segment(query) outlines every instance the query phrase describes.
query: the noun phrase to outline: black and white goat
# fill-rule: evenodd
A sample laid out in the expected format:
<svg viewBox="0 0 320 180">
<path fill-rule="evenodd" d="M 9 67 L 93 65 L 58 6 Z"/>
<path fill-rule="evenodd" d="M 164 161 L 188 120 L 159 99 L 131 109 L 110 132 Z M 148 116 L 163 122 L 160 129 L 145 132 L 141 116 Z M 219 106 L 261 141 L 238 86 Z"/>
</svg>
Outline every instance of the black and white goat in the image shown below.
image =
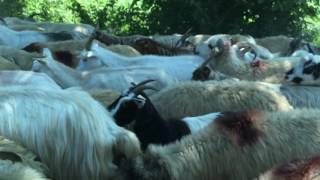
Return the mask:
<svg viewBox="0 0 320 180">
<path fill-rule="evenodd" d="M 292 54 L 295 56 L 301 57 L 301 58 L 300 62 L 293 67 L 293 68 L 286 72 L 285 77 L 285 81 L 290 82 L 297 84 L 308 85 L 319 85 L 320 83 L 320 55 L 315 55 L 305 51 L 298 51 Z"/>
<path fill-rule="evenodd" d="M 145 85 L 155 80 L 146 80 L 132 87 L 125 93 L 119 96 L 108 108 L 112 115 L 115 119 L 117 124 L 121 126 L 127 125 L 133 122 L 133 130 L 136 134 L 141 143 L 142 149 L 146 149 L 149 144 L 167 144 L 181 139 L 182 137 L 192 133 L 194 133 L 206 126 L 211 122 L 211 119 L 215 119 L 220 113 L 213 113 L 201 116 L 193 117 L 187 117 L 180 119 L 175 119 L 167 120 L 163 119 L 154 106 L 151 101 L 146 95 L 143 91 L 147 89 L 154 89 L 153 87 Z"/>
</svg>

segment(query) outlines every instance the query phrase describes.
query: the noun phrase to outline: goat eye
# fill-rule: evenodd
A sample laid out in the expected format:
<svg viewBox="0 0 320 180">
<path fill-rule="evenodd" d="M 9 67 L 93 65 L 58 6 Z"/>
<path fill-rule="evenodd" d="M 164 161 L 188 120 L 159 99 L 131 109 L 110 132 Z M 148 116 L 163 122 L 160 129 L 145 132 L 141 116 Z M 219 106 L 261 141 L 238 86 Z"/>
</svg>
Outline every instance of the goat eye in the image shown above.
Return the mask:
<svg viewBox="0 0 320 180">
<path fill-rule="evenodd" d="M 304 67 L 305 67 L 313 62 L 311 61 L 313 60 L 308 60 L 308 61 L 304 63 Z"/>
<path fill-rule="evenodd" d="M 210 44 L 207 46 L 212 50 L 214 47 Z"/>
</svg>

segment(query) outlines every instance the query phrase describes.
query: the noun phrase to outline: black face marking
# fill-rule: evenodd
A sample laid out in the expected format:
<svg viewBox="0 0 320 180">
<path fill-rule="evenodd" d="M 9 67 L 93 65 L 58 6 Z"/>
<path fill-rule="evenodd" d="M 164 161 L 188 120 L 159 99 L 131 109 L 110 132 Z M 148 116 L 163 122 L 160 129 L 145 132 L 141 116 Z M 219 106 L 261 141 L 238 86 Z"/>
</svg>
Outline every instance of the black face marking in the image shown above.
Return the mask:
<svg viewBox="0 0 320 180">
<path fill-rule="evenodd" d="M 139 109 L 138 105 L 133 101 L 135 100 L 129 100 L 122 102 L 118 110 L 113 116 L 116 121 L 116 124 L 120 126 L 124 126 L 132 122 L 136 115 Z M 122 98 L 123 98 L 127 97 L 123 95 L 116 99 L 110 106 L 109 104 L 108 110 L 110 111 L 114 109 Z"/>
<path fill-rule="evenodd" d="M 298 77 L 294 77 L 292 80 L 292 82 L 297 83 L 295 84 L 299 84 L 304 80 L 302 78 Z"/>
<path fill-rule="evenodd" d="M 308 67 L 303 69 L 303 74 L 312 74 L 315 69 L 315 66 L 310 66 Z"/>
<path fill-rule="evenodd" d="M 305 62 L 303 67 L 305 67 L 311 64 L 312 64 L 313 61 L 311 60 L 307 60 L 309 61 Z"/>
<path fill-rule="evenodd" d="M 314 80 L 318 79 L 320 76 L 320 62 L 318 65 L 317 63 L 314 67 L 313 73 L 312 73 Z"/>
<path fill-rule="evenodd" d="M 208 46 L 211 50 L 215 47 L 210 44 L 208 44 Z"/>
<path fill-rule="evenodd" d="M 286 75 L 290 75 L 293 74 L 294 70 L 293 68 L 287 72 L 286 71 Z"/>
</svg>

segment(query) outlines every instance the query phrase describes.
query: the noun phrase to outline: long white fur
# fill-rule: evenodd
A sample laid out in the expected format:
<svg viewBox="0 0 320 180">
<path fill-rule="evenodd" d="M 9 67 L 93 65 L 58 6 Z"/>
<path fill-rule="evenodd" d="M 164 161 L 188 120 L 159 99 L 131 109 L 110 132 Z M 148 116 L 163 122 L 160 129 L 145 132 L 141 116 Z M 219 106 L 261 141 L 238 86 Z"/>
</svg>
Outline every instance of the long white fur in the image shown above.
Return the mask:
<svg viewBox="0 0 320 180">
<path fill-rule="evenodd" d="M 128 156 L 134 156 L 140 152 L 139 143 L 134 134 L 116 125 L 108 112 L 103 107 L 103 106 L 94 100 L 85 92 L 73 89 L 65 90 L 53 89 L 44 87 L 16 86 L 10 86 L 6 87 L 0 87 L 0 133 L 5 136 L 21 144 L 32 151 L 39 156 L 42 161 L 48 166 L 51 172 L 51 176 L 55 179 L 67 180 L 72 179 L 85 180 L 89 179 L 94 180 L 111 178 L 116 167 L 112 162 L 114 157 L 114 152 Z"/>
<path fill-rule="evenodd" d="M 54 89 L 56 88 L 60 89 L 60 86 L 56 84 L 54 80 L 44 73 L 37 73 L 29 71 L 15 70 L 13 71 L 0 71 L 0 85 L 2 86 L 15 85 L 27 85 L 40 86 L 44 86 L 49 87 Z"/>
<path fill-rule="evenodd" d="M 46 73 L 60 85 L 65 88 L 76 86 L 81 86 L 82 88 L 87 90 L 92 89 L 112 89 L 117 91 L 122 92 L 126 90 L 131 86 L 131 82 L 138 83 L 144 80 L 149 79 L 153 79 L 157 81 L 151 83 L 151 85 L 160 90 L 173 84 L 177 83 L 177 79 L 169 76 L 165 71 L 155 67 L 132 66 L 128 67 L 108 68 L 95 69 L 88 71 L 84 71 L 80 72 L 66 66 L 54 60 L 49 50 L 45 48 L 44 50 L 45 60 L 39 60 L 34 61 L 33 66 L 33 71 Z"/>
<path fill-rule="evenodd" d="M 198 82 L 194 81 L 190 82 L 185 82 L 168 87 L 153 95 L 150 98 L 155 107 L 164 119 L 172 119 L 170 118 L 180 119 L 187 116 L 197 116 L 213 112 L 229 111 L 258 110 L 263 110 L 286 111 L 291 110 L 292 108 L 285 96 L 282 95 L 279 90 L 280 86 L 266 83 L 247 81 L 240 81 L 225 80 L 221 81 L 212 81 Z"/>
<path fill-rule="evenodd" d="M 0 25 L 0 44 L 3 45 L 8 45 L 8 46 L 16 48 L 21 49 L 26 46 L 34 42 L 47 42 L 48 40 L 46 36 L 38 32 L 34 31 L 25 31 L 17 32 L 10 29 L 4 26 Z"/>
<path fill-rule="evenodd" d="M 112 52 L 99 46 L 97 41 L 93 41 L 90 51 L 82 51 L 82 57 L 78 66 L 77 67 L 78 70 L 83 70 L 97 68 L 102 66 L 115 67 L 136 66 L 151 67 L 155 67 L 163 69 L 167 73 L 171 76 L 176 78 L 179 80 L 191 80 L 192 76 L 192 72 L 205 60 L 198 56 L 185 55 L 179 56 L 163 56 L 147 55 L 135 57 L 126 57 Z"/>
</svg>

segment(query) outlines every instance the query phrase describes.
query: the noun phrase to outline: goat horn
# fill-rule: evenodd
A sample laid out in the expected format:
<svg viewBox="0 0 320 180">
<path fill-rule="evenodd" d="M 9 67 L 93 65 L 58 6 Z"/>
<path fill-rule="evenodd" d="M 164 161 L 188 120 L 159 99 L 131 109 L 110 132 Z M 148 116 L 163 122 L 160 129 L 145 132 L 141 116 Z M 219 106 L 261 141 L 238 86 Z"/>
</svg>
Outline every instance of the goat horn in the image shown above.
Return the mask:
<svg viewBox="0 0 320 180">
<path fill-rule="evenodd" d="M 150 79 L 148 80 L 146 80 L 139 83 L 138 84 L 132 83 L 131 84 L 135 86 L 131 88 L 130 91 L 136 94 L 140 93 L 142 90 L 149 89 L 156 90 L 158 90 L 150 86 L 145 86 L 147 83 L 155 81 L 156 80 Z"/>
<path fill-rule="evenodd" d="M 180 47 L 179 44 L 182 45 L 184 44 L 187 38 L 191 36 L 190 32 L 192 31 L 192 27 L 188 29 L 177 42 L 174 47 L 175 48 L 179 48 Z"/>
<path fill-rule="evenodd" d="M 136 88 L 131 91 L 135 94 L 139 94 L 144 90 L 151 89 L 149 90 L 159 91 L 159 90 L 151 86 L 140 86 Z"/>
<path fill-rule="evenodd" d="M 88 50 L 89 52 L 92 43 L 95 38 L 96 38 L 98 30 L 97 31 L 97 27 L 91 34 L 88 40 L 85 45 L 85 50 Z"/>
<path fill-rule="evenodd" d="M 0 21 L 2 21 L 4 25 L 8 26 L 6 25 L 8 25 L 6 21 L 1 17 L 0 16 Z"/>
</svg>

